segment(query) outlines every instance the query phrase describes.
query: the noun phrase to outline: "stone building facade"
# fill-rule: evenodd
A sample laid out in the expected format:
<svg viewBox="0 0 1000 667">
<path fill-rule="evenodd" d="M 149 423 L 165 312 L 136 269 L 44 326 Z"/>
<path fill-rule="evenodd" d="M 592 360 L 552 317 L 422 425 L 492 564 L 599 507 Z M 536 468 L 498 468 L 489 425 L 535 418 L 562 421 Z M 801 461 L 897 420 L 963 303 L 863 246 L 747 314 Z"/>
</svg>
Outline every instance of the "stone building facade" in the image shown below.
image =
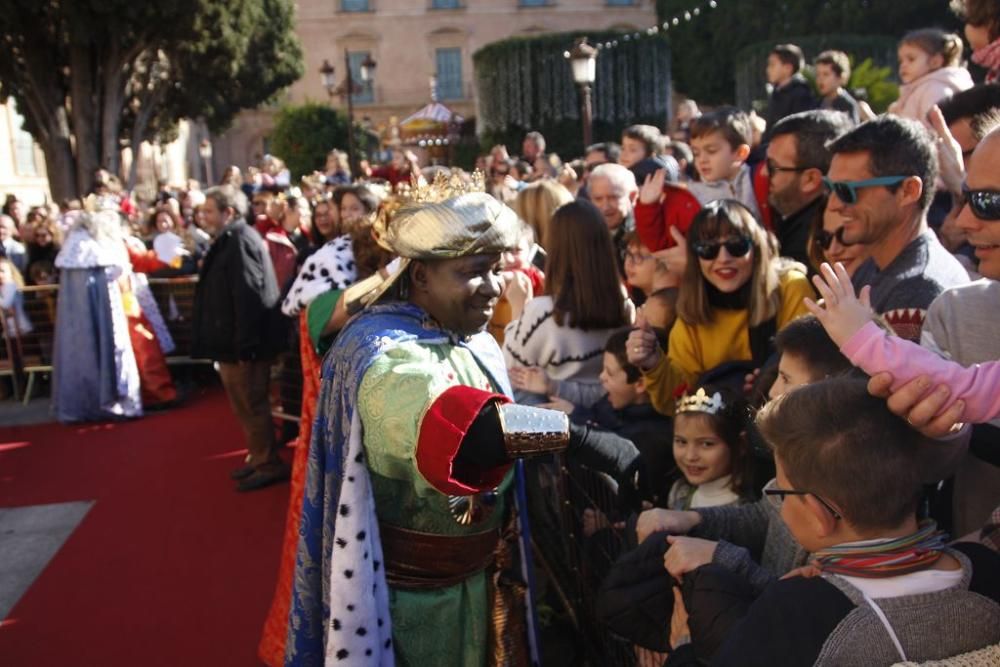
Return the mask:
<svg viewBox="0 0 1000 667">
<path fill-rule="evenodd" d="M 513 36 L 577 30 L 641 30 L 656 24 L 655 0 L 299 0 L 297 4 L 297 28 L 303 47 L 306 75 L 292 86 L 282 102 L 327 101 L 342 109 L 345 101 L 339 95 L 329 99 L 319 72 L 325 60 L 334 66 L 336 81 L 344 81 L 345 49 L 356 77 L 360 63 L 368 54 L 378 63 L 373 84 L 354 97 L 354 118 L 359 122 L 367 117 L 375 128 L 384 127 L 417 111 L 431 100 L 432 86 L 438 100 L 465 118 L 476 116 L 476 107 L 472 55 L 484 45 Z M 228 133 L 214 140 L 214 160 L 217 174 L 229 163 L 245 167 L 267 151 L 267 140 L 275 107 L 241 113 Z"/>
</svg>

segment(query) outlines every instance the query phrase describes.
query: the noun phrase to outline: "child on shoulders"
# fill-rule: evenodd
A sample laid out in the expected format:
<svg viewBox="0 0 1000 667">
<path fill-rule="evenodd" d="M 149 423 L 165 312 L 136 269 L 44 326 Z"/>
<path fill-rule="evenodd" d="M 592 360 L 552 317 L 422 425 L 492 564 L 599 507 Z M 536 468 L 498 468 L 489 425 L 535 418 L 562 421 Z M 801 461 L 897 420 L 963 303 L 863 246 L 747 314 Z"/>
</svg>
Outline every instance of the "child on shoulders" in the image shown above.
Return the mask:
<svg viewBox="0 0 1000 667">
<path fill-rule="evenodd" d="M 889 107 L 889 113 L 919 121 L 929 130 L 933 130 L 927 117 L 931 107 L 957 93 L 973 87 L 973 82 L 969 72 L 960 64 L 964 47 L 961 39 L 957 34 L 945 32 L 939 29 L 923 29 L 910 32 L 904 36 L 898 47 L 899 75 L 902 84 L 899 99 Z"/>
</svg>

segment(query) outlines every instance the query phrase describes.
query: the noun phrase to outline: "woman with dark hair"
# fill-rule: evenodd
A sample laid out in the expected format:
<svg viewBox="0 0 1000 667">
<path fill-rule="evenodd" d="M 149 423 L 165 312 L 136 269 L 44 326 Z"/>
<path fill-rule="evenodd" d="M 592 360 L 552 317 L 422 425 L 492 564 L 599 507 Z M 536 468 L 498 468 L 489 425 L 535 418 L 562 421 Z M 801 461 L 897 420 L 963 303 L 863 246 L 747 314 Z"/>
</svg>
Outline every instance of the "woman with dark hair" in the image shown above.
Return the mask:
<svg viewBox="0 0 1000 667">
<path fill-rule="evenodd" d="M 311 200 L 311 215 L 308 227 L 307 237 L 309 242 L 307 247 L 301 251 L 298 260 L 298 264 L 300 268 L 307 258 L 328 242 L 342 235 L 341 228 L 341 223 L 338 205 L 334 203 L 332 194 L 322 194 Z"/>
<path fill-rule="evenodd" d="M 845 244 L 843 240 L 844 217 L 840 211 L 825 210 L 823 215 L 815 217 L 811 227 L 807 244 L 807 250 L 810 262 L 814 271 L 818 272 L 822 263 L 827 262 L 832 266 L 838 262 L 842 263 L 851 276 L 869 256 L 868 247 L 864 244 Z"/>
<path fill-rule="evenodd" d="M 313 240 L 325 239 L 316 251 L 308 255 L 286 296 L 281 310 L 287 315 L 293 317 L 309 307 L 309 331 L 314 343 L 319 346 L 320 338 L 331 333 L 327 325 L 334 314 L 341 290 L 358 278 L 358 263 L 355 256 L 358 251 L 365 253 L 367 248 L 366 237 L 370 237 L 371 223 L 380 203 L 379 197 L 364 185 L 338 187 L 330 199 L 322 199 L 315 204 Z"/>
<path fill-rule="evenodd" d="M 514 317 L 505 330 L 504 352 L 513 386 L 522 392 L 560 398 L 578 406 L 589 407 L 605 393 L 599 381 L 605 343 L 615 331 L 631 325 L 635 316 L 634 306 L 627 296 L 619 276 L 616 255 L 609 232 L 601 212 L 590 202 L 580 200 L 568 203 L 557 209 L 549 225 L 548 234 L 549 245 L 545 271 L 548 295 L 531 298 L 519 288 L 520 282 L 511 283 L 507 296 L 511 304 Z"/>
<path fill-rule="evenodd" d="M 757 368 L 772 354 L 772 336 L 790 321 L 809 312 L 802 299 L 815 296 L 802 265 L 779 256 L 776 239 L 754 217 L 746 207 L 734 200 L 718 200 L 708 204 L 694 218 L 686 242 L 687 261 L 679 288 L 676 323 L 671 330 L 666 353 L 659 348 L 654 333 L 646 328 L 632 333 L 628 346 L 629 361 L 642 369 L 653 406 L 663 414 L 673 415 L 676 392 L 693 384 L 699 376 L 728 362 L 750 362 Z"/>
<path fill-rule="evenodd" d="M 351 225 L 374 213 L 380 204 L 380 197 L 365 185 L 351 185 L 337 188 L 333 195 L 333 201 L 338 208 L 342 234 L 349 233 Z"/>
</svg>

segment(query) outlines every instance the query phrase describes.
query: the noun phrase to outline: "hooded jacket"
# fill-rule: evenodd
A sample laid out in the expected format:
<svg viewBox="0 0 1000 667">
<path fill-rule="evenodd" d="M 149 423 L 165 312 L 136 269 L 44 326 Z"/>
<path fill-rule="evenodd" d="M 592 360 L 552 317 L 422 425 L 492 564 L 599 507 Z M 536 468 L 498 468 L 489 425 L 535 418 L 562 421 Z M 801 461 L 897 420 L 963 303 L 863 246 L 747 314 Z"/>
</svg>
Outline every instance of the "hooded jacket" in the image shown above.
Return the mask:
<svg viewBox="0 0 1000 667">
<path fill-rule="evenodd" d="M 817 102 L 809 84 L 801 74 L 795 74 L 788 82 L 783 85 L 775 87 L 770 97 L 765 117 L 766 125 L 764 140 L 765 144 L 769 142 L 772 128 L 782 119 L 792 114 L 816 108 Z"/>
<path fill-rule="evenodd" d="M 932 129 L 927 119 L 927 114 L 932 106 L 957 93 L 973 87 L 973 81 L 968 71 L 961 67 L 943 67 L 925 74 L 908 84 L 900 85 L 900 98 L 889 107 L 890 113 L 922 122 L 928 129 Z"/>
</svg>

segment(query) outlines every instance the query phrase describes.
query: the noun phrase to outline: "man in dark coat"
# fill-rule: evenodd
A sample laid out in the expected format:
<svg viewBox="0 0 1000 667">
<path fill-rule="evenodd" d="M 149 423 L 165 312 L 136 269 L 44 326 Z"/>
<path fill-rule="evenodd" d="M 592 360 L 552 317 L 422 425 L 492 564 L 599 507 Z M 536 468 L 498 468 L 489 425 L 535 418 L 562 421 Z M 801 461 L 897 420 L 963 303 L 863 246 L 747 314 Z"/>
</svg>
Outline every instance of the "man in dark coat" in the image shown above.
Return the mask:
<svg viewBox="0 0 1000 667">
<path fill-rule="evenodd" d="M 278 311 L 279 293 L 272 264 L 263 241 L 257 232 L 245 222 L 246 201 L 242 193 L 228 185 L 207 189 L 203 213 L 205 229 L 213 236 L 213 242 L 204 259 L 196 291 L 193 320 L 193 356 L 212 359 L 218 363 L 220 376 L 233 410 L 245 433 L 249 452 L 244 465 L 231 473 L 239 491 L 256 490 L 287 478 L 290 470 L 278 455 L 269 399 L 270 367 L 280 345 L 282 321 Z"/>
</svg>

